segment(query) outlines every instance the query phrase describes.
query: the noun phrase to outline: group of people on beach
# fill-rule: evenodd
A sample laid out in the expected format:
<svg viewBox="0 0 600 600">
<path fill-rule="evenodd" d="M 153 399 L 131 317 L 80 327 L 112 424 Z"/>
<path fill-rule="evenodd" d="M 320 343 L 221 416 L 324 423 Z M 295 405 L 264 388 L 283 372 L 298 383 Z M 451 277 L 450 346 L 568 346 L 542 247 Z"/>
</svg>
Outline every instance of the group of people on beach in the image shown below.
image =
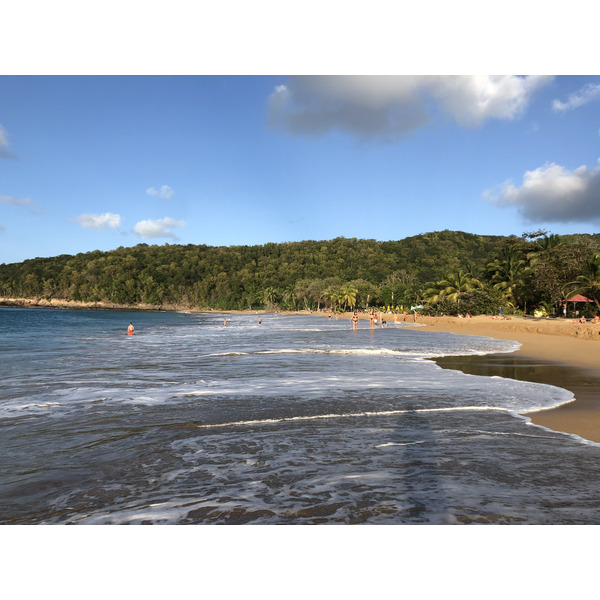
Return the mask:
<svg viewBox="0 0 600 600">
<path fill-rule="evenodd" d="M 596 314 L 594 314 L 594 317 L 588 322 L 592 323 L 597 324 L 595 323 L 600 323 L 600 317 Z M 582 315 L 578 322 L 581 324 L 584 324 L 589 321 L 587 321 L 585 315 Z M 577 321 L 573 321 L 574 324 Z"/>
<path fill-rule="evenodd" d="M 372 307 L 368 314 L 370 328 L 374 329 L 377 325 L 387 329 L 388 324 L 384 313 L 380 311 L 376 312 Z M 355 310 L 351 319 L 353 330 L 358 328 L 359 315 L 358 310 Z M 416 310 L 413 310 L 413 321 L 417 322 L 418 314 Z M 407 316 L 407 312 L 403 310 L 403 321 L 406 321 Z M 396 313 L 393 320 L 397 323 L 398 319 L 398 314 Z M 342 313 L 342 318 L 344 318 L 344 313 Z M 331 320 L 331 315 L 328 316 Z"/>
</svg>

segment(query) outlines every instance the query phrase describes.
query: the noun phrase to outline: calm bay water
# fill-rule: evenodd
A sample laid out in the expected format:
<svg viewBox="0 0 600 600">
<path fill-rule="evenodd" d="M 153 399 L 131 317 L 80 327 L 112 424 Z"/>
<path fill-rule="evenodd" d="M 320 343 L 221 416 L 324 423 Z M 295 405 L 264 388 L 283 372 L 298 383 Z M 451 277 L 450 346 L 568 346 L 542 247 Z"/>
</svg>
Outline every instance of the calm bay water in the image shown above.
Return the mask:
<svg viewBox="0 0 600 600">
<path fill-rule="evenodd" d="M 557 387 L 441 369 L 431 359 L 435 357 L 511 352 L 518 346 L 511 341 L 419 331 L 415 326 L 370 330 L 364 321 L 353 332 L 349 321 L 313 316 L 262 315 L 230 315 L 224 327 L 222 314 L 0 309 L 0 449 L 0 523 L 162 524 L 219 523 L 293 524 L 328 523 L 410 524 L 493 523 L 600 523 L 600 445 L 534 426 L 517 413 L 569 402 L 572 393 Z M 137 327 L 134 336 L 125 332 L 130 321 Z"/>
</svg>

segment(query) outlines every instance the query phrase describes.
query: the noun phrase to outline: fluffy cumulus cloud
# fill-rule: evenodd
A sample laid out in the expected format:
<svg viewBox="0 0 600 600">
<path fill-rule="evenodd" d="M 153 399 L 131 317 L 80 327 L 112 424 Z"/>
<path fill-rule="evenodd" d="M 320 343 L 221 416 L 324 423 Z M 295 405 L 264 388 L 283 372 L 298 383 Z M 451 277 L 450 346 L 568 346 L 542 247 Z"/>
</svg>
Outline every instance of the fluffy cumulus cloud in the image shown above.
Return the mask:
<svg viewBox="0 0 600 600">
<path fill-rule="evenodd" d="M 9 204 L 20 206 L 30 205 L 34 203 L 28 198 L 20 198 L 20 199 L 5 195 L 0 195 L 0 203 Z"/>
<path fill-rule="evenodd" d="M 600 223 L 600 165 L 590 169 L 584 165 L 571 170 L 555 163 L 549 163 L 534 170 L 525 172 L 521 186 L 515 186 L 511 181 L 505 182 L 498 193 L 487 191 L 484 196 L 502 205 L 516 206 L 526 221 L 533 223 L 550 223 L 591 222 Z"/>
<path fill-rule="evenodd" d="M 164 199 L 168 199 L 172 198 L 174 194 L 174 190 L 167 185 L 163 185 L 158 189 L 151 187 L 146 190 L 146 193 L 154 197 Z"/>
<path fill-rule="evenodd" d="M 476 127 L 489 119 L 515 119 L 522 115 L 535 92 L 552 81 L 552 77 L 544 76 L 300 76 L 290 78 L 286 84 L 277 86 L 268 100 L 268 125 L 295 135 L 320 134 L 336 129 L 361 137 L 395 140 L 420 127 L 439 114 L 450 116 L 459 126 Z"/>
<path fill-rule="evenodd" d="M 600 99 L 600 85 L 596 84 L 588 84 L 579 90 L 570 95 L 565 102 L 555 99 L 552 105 L 555 112 L 564 112 L 578 108 L 583 105 L 598 99 Z"/>
<path fill-rule="evenodd" d="M 0 123 L 0 157 L 5 158 L 14 158 L 14 156 L 10 150 L 10 145 L 7 132 L 4 127 Z"/>
<path fill-rule="evenodd" d="M 82 227 L 92 229 L 105 230 L 116 229 L 121 226 L 121 215 L 106 212 L 103 214 L 83 214 L 77 217 L 76 220 Z"/>
<path fill-rule="evenodd" d="M 169 238 L 178 239 L 172 230 L 175 227 L 182 227 L 186 225 L 185 221 L 181 220 L 176 220 L 165 216 L 164 218 L 155 220 L 143 220 L 138 222 L 134 227 L 134 232 L 141 237 L 146 238 Z"/>
</svg>

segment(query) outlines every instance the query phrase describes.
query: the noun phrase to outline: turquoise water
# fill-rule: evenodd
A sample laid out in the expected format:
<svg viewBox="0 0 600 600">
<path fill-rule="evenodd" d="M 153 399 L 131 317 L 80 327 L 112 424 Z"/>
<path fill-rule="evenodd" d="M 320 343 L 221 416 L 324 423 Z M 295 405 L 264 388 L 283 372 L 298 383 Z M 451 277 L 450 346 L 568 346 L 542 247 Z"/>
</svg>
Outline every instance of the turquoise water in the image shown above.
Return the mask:
<svg viewBox="0 0 600 600">
<path fill-rule="evenodd" d="M 0 523 L 162 524 L 216 523 L 295 524 L 330 523 L 402 524 L 503 523 L 599 523 L 600 445 L 532 425 L 518 413 L 571 401 L 571 393 L 556 387 L 496 377 L 481 377 L 439 368 L 431 358 L 509 352 L 518 348 L 514 342 L 423 331 L 414 326 L 370 330 L 364 322 L 353 332 L 349 321 L 313 316 L 261 315 L 233 315 L 203 314 L 0 308 L 0 429 L 2 457 L 0 468 Z M 125 331 L 132 320 L 136 329 L 132 337 Z"/>
</svg>

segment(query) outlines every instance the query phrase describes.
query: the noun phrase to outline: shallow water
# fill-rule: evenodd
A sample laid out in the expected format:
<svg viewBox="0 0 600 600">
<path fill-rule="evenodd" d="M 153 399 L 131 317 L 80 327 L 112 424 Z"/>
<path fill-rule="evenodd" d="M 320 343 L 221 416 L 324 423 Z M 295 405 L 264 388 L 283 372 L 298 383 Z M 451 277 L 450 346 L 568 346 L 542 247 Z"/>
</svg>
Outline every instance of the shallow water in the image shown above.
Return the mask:
<svg viewBox="0 0 600 600">
<path fill-rule="evenodd" d="M 370 330 L 364 322 L 353 332 L 349 321 L 310 316 L 263 315 L 261 326 L 256 315 L 228 315 L 226 328 L 219 314 L 0 309 L 0 430 L 3 461 L 0 467 L 0 523 L 247 523 L 270 524 L 331 523 L 599 523 L 600 447 L 577 437 L 533 426 L 517 413 L 571 401 L 573 394 L 557 387 L 499 377 L 482 377 L 439 368 L 432 357 L 509 353 L 518 347 L 514 342 L 423 331 L 413 325 Z M 134 321 L 135 335 L 126 336 L 128 321 Z"/>
</svg>

